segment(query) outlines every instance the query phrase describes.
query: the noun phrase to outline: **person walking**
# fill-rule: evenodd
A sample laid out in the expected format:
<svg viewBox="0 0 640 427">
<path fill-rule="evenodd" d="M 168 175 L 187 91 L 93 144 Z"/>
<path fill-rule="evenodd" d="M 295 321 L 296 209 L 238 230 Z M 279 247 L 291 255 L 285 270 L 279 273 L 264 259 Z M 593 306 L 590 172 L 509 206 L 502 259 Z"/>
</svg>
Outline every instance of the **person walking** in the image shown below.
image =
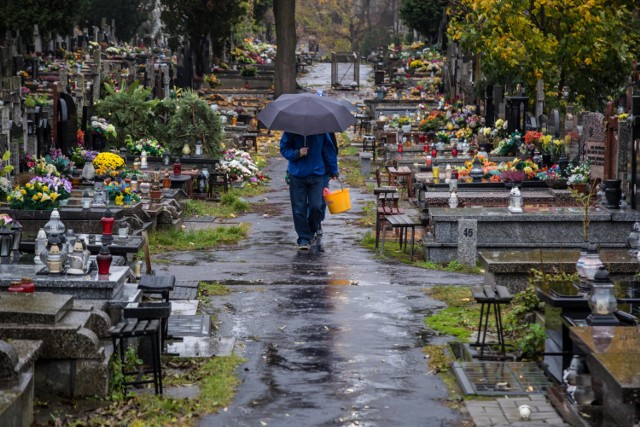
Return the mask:
<svg viewBox="0 0 640 427">
<path fill-rule="evenodd" d="M 322 223 L 325 219 L 327 206 L 326 202 L 323 197 L 322 202 L 320 220 L 316 234 L 316 242 L 320 251 L 323 251 L 321 243 L 321 239 L 323 235 Z M 323 182 L 323 188 L 329 188 L 329 183 L 332 178 L 337 178 L 340 176 L 338 174 L 331 176 L 328 170 L 330 168 L 325 165 L 325 174 Z M 338 152 L 338 145 L 336 136 L 334 132 L 328 134 L 336 152 L 336 157 Z"/>
<path fill-rule="evenodd" d="M 287 173 L 289 177 L 289 187 L 294 227 L 298 236 L 297 243 L 300 250 L 309 250 L 311 245 L 316 243 L 317 235 L 322 217 L 323 197 L 323 190 L 325 186 L 325 176 L 333 178 L 338 176 L 337 154 L 333 143 L 328 133 L 305 136 L 288 132 L 284 132 L 280 142 L 280 152 L 288 161 Z"/>
</svg>

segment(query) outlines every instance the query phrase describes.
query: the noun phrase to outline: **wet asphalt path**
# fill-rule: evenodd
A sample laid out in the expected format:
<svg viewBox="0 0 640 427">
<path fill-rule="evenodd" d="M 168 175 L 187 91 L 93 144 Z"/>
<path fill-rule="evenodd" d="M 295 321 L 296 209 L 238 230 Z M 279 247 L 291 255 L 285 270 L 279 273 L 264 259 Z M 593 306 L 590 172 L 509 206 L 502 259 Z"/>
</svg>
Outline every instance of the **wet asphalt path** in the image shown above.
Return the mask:
<svg viewBox="0 0 640 427">
<path fill-rule="evenodd" d="M 250 222 L 250 237 L 236 246 L 211 251 L 169 255 L 172 264 L 157 264 L 157 269 L 175 274 L 178 280 L 215 280 L 232 286 L 233 292 L 227 296 L 213 298 L 219 321 L 218 335 L 236 337 L 236 351 L 246 359 L 239 372 L 241 381 L 235 399 L 225 411 L 202 418 L 200 426 L 460 426 L 462 415 L 446 406 L 447 390 L 439 378 L 430 373 L 422 348 L 426 343 L 444 343 L 447 337 L 436 337 L 424 327 L 424 316 L 444 305 L 424 295 L 424 288 L 436 284 L 479 284 L 481 277 L 426 270 L 375 258 L 372 253 L 360 247 L 356 240 L 369 230 L 359 228 L 354 221 L 371 195 L 351 189 L 352 211 L 327 218 L 323 225 L 325 252 L 299 252 L 290 212 L 288 189 L 283 178 L 287 162 L 279 157 L 271 159 L 266 173 L 272 177 L 269 192 L 252 200 L 259 212 L 235 219 L 227 223 Z"/>
</svg>

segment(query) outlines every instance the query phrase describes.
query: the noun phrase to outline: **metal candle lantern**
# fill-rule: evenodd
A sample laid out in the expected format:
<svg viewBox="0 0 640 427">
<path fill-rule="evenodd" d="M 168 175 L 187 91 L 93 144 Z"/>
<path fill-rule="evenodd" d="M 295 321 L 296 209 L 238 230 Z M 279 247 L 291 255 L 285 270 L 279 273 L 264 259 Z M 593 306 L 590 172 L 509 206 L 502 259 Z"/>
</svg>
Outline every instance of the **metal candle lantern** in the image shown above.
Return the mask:
<svg viewBox="0 0 640 427">
<path fill-rule="evenodd" d="M 53 209 L 53 210 L 50 216 L 50 220 L 44 225 L 44 230 L 47 236 L 48 237 L 54 234 L 63 235 L 65 231 L 66 227 L 62 222 L 60 218 L 60 214 L 57 209 Z"/>
<path fill-rule="evenodd" d="M 203 153 L 203 146 L 201 141 L 196 141 L 195 146 L 195 156 L 201 156 Z"/>
<path fill-rule="evenodd" d="M 482 165 L 479 159 L 480 158 L 476 156 L 473 162 L 472 167 L 469 173 L 469 174 L 475 183 L 476 182 L 482 181 L 481 180 L 484 175 L 484 171 L 482 167 Z"/>
<path fill-rule="evenodd" d="M 587 318 L 588 325 L 603 326 L 613 326 L 620 323 L 614 313 L 617 309 L 617 302 L 614 291 L 614 287 L 610 280 L 609 274 L 605 267 L 601 267 L 595 274 L 591 284 L 591 290 L 588 302 L 592 313 Z"/>
<path fill-rule="evenodd" d="M 5 264 L 10 262 L 10 257 L 13 245 L 13 232 L 10 228 L 3 224 L 0 228 L 0 257 L 1 263 Z"/>
<path fill-rule="evenodd" d="M 168 152 L 164 152 L 162 156 L 162 162 L 164 166 L 169 166 L 170 162 L 170 153 Z"/>
<path fill-rule="evenodd" d="M 12 258 L 13 261 L 18 261 L 20 257 L 20 253 L 19 249 L 21 241 L 22 233 L 22 228 L 23 228 L 19 222 L 14 219 L 11 224 L 11 228 L 13 233 Z"/>
</svg>

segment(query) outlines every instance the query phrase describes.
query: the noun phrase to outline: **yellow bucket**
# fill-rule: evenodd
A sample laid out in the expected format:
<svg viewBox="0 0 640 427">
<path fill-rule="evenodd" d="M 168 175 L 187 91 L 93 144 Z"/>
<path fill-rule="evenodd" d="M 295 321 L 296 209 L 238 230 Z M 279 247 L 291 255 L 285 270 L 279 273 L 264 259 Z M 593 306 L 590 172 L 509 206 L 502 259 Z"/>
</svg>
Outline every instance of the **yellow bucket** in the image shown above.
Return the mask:
<svg viewBox="0 0 640 427">
<path fill-rule="evenodd" d="M 331 214 L 336 214 L 341 213 L 347 211 L 351 209 L 351 205 L 349 193 L 349 188 L 343 188 L 335 191 L 330 191 L 327 189 L 325 189 L 324 196 L 325 201 L 328 207 Z"/>
</svg>

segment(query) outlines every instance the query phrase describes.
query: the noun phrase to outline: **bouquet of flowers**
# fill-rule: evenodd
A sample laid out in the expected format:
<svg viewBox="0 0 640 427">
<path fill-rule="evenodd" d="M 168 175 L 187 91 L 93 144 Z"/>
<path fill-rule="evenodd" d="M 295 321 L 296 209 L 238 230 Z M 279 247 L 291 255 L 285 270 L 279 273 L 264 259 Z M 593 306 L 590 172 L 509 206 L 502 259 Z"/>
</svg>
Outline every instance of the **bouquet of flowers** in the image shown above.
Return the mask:
<svg viewBox="0 0 640 427">
<path fill-rule="evenodd" d="M 567 180 L 562 174 L 559 165 L 556 164 L 550 167 L 546 170 L 538 173 L 536 176 L 539 180 L 546 182 L 549 187 L 557 189 L 562 189 L 566 188 L 567 184 Z"/>
<path fill-rule="evenodd" d="M 108 123 L 106 119 L 102 118 L 98 118 L 97 116 L 92 116 L 90 120 L 91 120 L 90 128 L 94 135 L 99 135 L 103 137 L 108 140 L 117 138 L 117 132 L 114 126 Z"/>
<path fill-rule="evenodd" d="M 553 139 L 550 135 L 542 138 L 542 143 L 541 147 L 543 152 L 552 155 L 561 155 L 564 151 L 564 141 L 560 139 Z"/>
<path fill-rule="evenodd" d="M 119 170 L 123 168 L 125 164 L 125 162 L 123 158 L 116 154 L 108 152 L 99 153 L 93 160 L 93 164 L 96 170 L 96 176 L 104 176 L 108 175 L 113 176 L 118 176 Z"/>
<path fill-rule="evenodd" d="M 60 175 L 56 166 L 52 163 L 48 163 L 44 157 L 32 158 L 29 156 L 27 156 L 27 167 L 29 167 L 29 172 L 35 175 L 40 176 L 45 176 L 49 175 L 54 176 L 58 176 Z"/>
<path fill-rule="evenodd" d="M 68 174 L 70 171 L 70 166 L 71 160 L 67 156 L 63 155 L 60 149 L 51 148 L 50 153 L 45 156 L 45 160 L 47 164 L 51 164 L 55 166 L 58 172 L 62 174 Z"/>
<path fill-rule="evenodd" d="M 70 197 L 72 185 L 67 179 L 49 175 L 43 177 L 37 176 L 33 178 L 23 186 L 18 188 L 7 196 L 11 209 L 21 209 L 50 210 L 59 206 L 61 201 Z"/>
<path fill-rule="evenodd" d="M 160 156 L 166 151 L 155 138 L 144 138 L 134 141 L 129 134 L 125 139 L 125 143 L 128 150 L 133 154 L 141 154 L 144 150 L 148 155 L 155 156 Z"/>
<path fill-rule="evenodd" d="M 223 156 L 218 167 L 221 171 L 228 173 L 231 181 L 234 182 L 241 182 L 246 181 L 254 183 L 262 182 L 266 180 L 266 177 L 260 173 L 259 169 L 252 160 L 250 154 L 244 151 L 235 149 L 231 149 L 222 153 Z"/>
<path fill-rule="evenodd" d="M 575 184 L 583 184 L 589 182 L 590 172 L 590 161 L 588 160 L 574 165 L 570 165 L 567 169 L 567 173 L 568 177 L 567 183 L 570 185 Z"/>
<path fill-rule="evenodd" d="M 77 167 L 82 168 L 87 161 L 92 162 L 99 153 L 97 151 L 89 150 L 81 146 L 77 146 L 72 149 L 71 155 L 71 160 L 75 163 Z"/>
<path fill-rule="evenodd" d="M 129 205 L 133 203 L 137 202 L 141 199 L 136 193 L 132 191 L 130 185 L 124 182 L 115 182 L 111 181 L 105 188 L 108 194 L 110 200 L 114 201 L 116 205 Z"/>
</svg>

